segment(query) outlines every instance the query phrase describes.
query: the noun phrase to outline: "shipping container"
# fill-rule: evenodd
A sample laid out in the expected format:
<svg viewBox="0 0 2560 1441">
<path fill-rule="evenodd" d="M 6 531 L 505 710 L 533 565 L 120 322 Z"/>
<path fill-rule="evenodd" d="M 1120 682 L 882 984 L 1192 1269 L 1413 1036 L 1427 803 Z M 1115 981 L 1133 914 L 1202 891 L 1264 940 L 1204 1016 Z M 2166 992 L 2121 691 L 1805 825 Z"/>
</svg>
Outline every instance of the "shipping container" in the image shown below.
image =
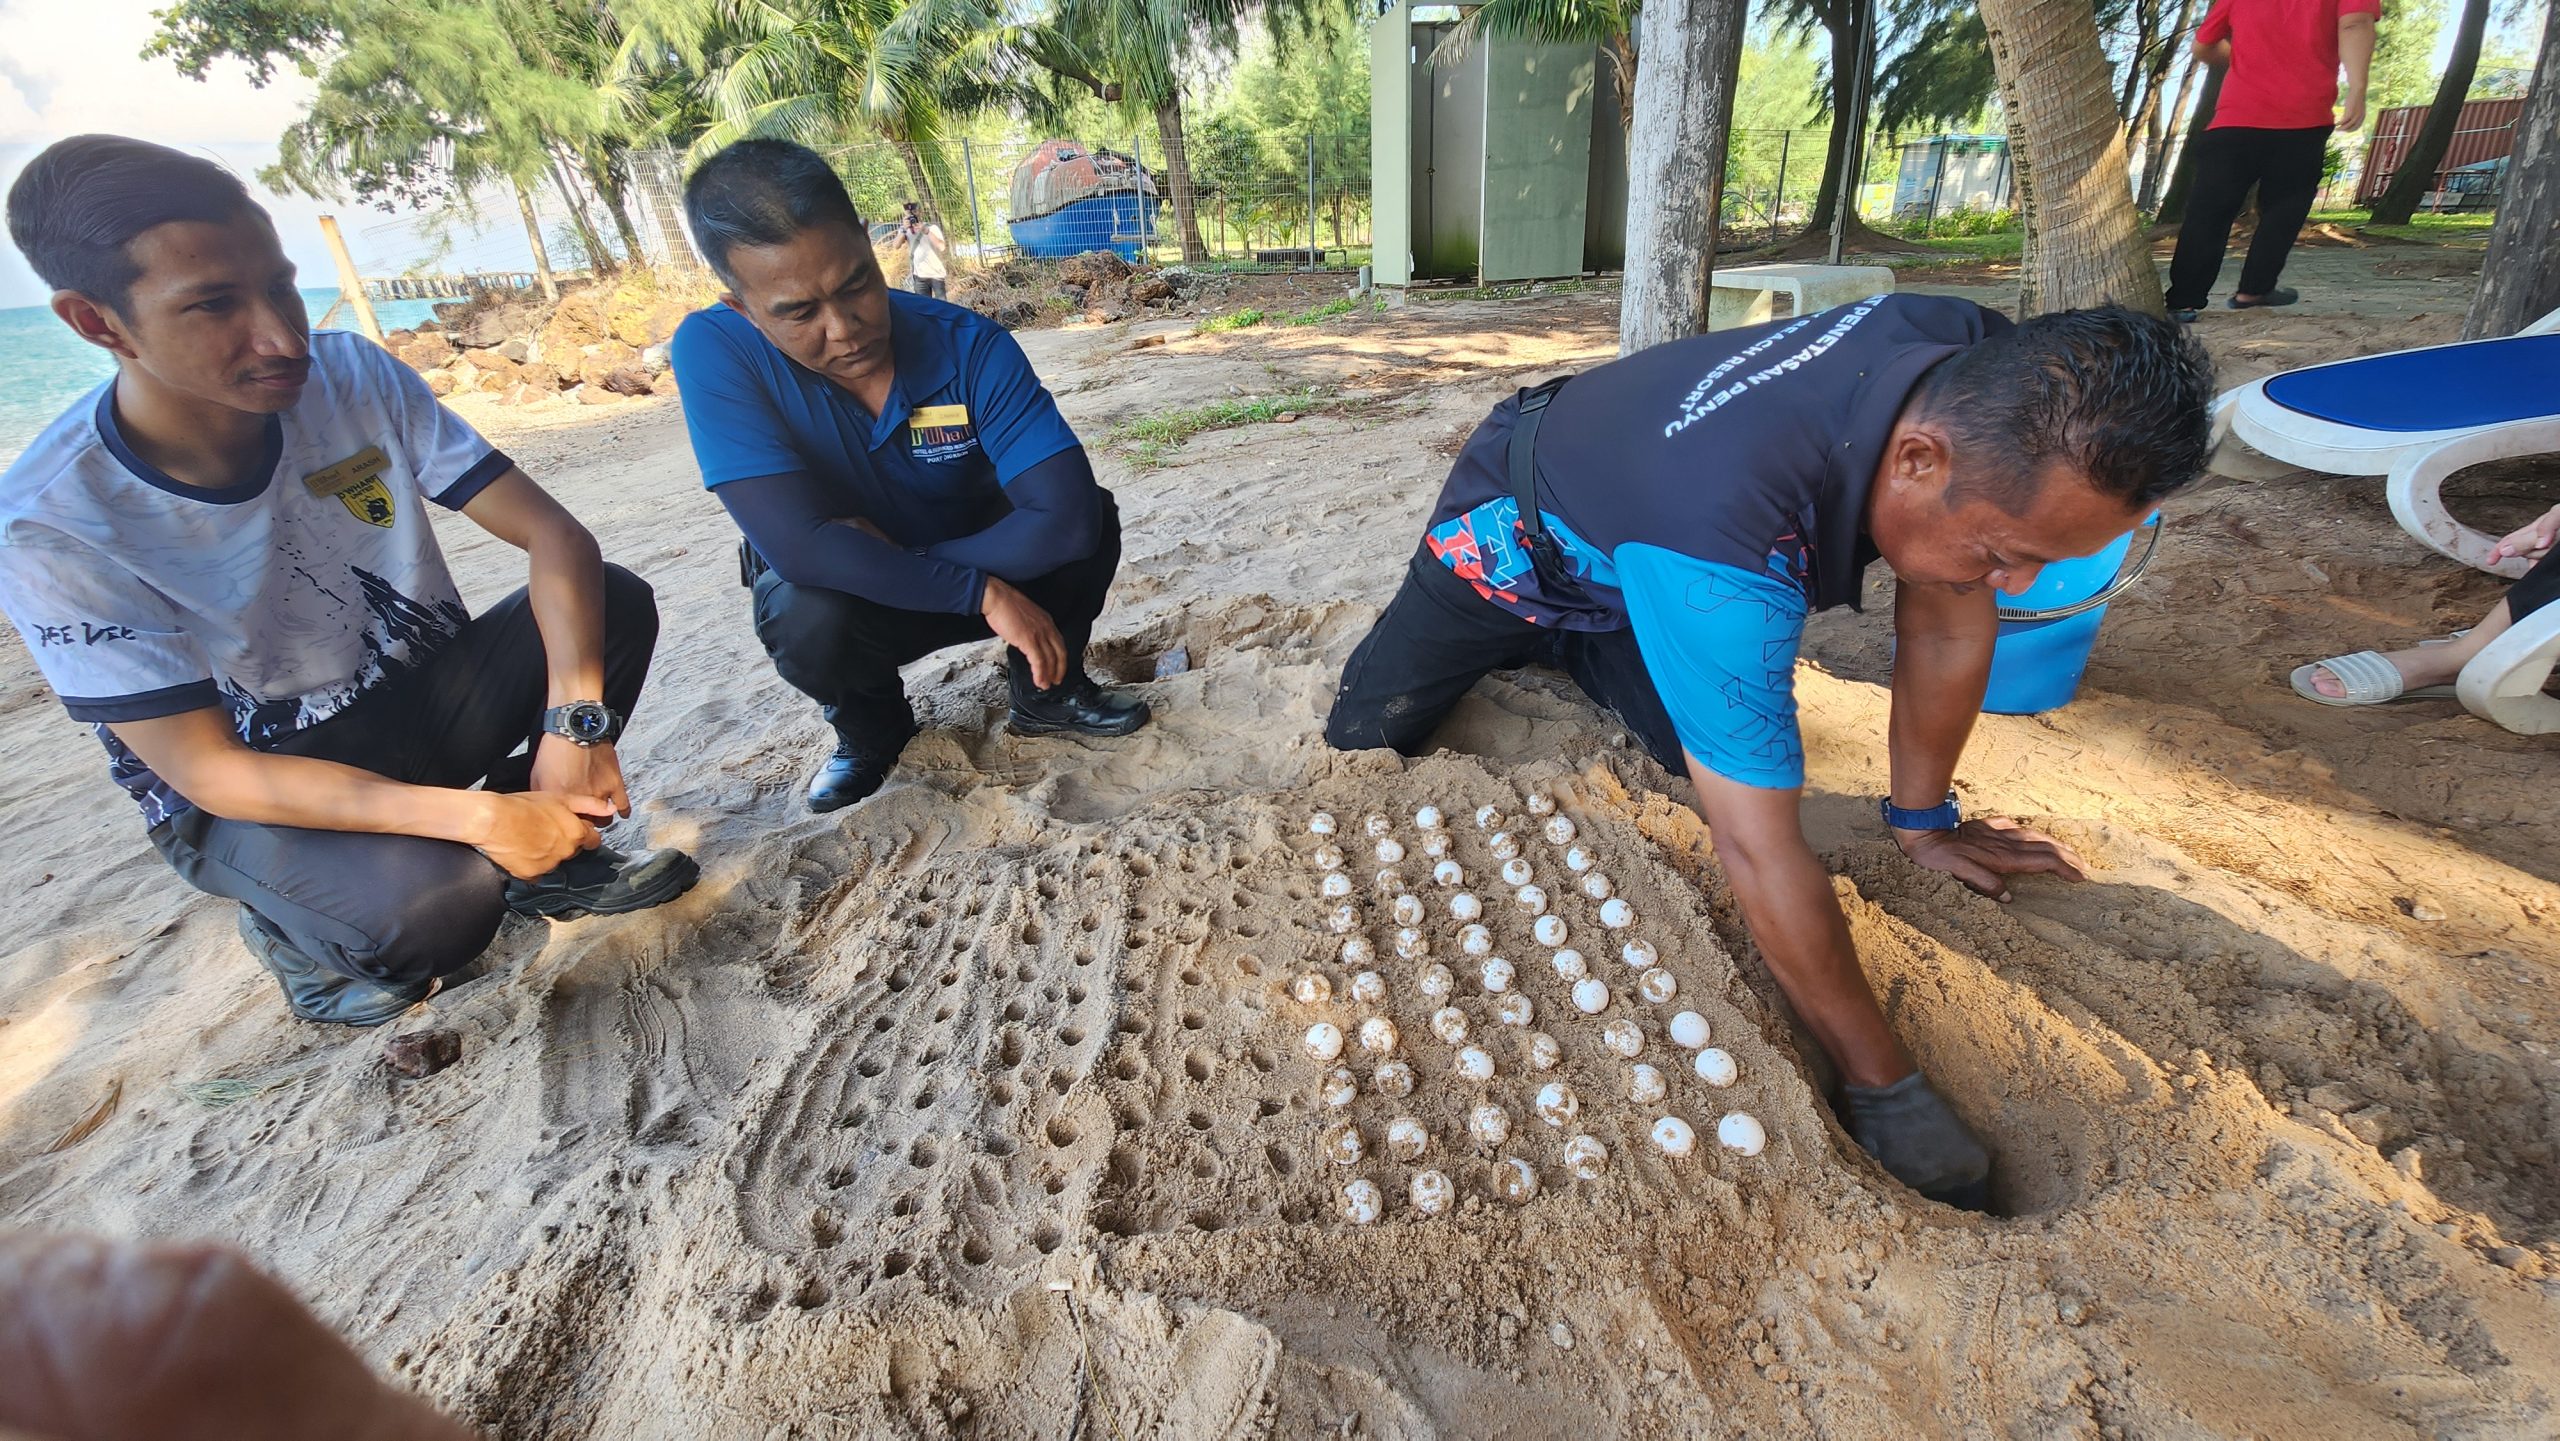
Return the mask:
<svg viewBox="0 0 2560 1441">
<path fill-rule="evenodd" d="M 2467 101 L 2429 191 L 2446 191 L 2448 172 L 2510 155 L 2514 145 L 2514 133 L 2523 104 L 2522 99 L 2484 99 Z M 2388 185 L 2424 123 L 2427 105 L 2389 108 L 2376 115 L 2363 169 L 2355 194 L 2356 205 L 2369 207 Z"/>
</svg>

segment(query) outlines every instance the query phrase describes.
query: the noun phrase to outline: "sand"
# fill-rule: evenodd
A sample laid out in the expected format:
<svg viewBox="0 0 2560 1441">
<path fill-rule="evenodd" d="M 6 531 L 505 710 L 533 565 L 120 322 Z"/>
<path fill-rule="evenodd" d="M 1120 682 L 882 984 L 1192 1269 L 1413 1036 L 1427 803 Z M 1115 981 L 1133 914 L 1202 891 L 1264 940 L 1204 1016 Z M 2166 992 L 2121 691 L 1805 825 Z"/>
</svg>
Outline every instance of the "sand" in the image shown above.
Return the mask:
<svg viewBox="0 0 2560 1441">
<path fill-rule="evenodd" d="M 1318 730 L 1340 664 L 1392 587 L 1456 439 L 1506 390 L 1611 352 L 1615 296 L 1603 289 L 1510 302 L 1433 302 L 1322 326 L 1197 337 L 1178 320 L 1044 331 L 1025 343 L 1084 434 L 1183 403 L 1315 384 L 1352 405 L 1191 440 L 1154 469 L 1105 453 L 1129 535 L 1096 666 L 1143 687 L 1160 721 L 1126 742 L 1008 738 L 992 649 L 945 652 L 909 673 L 926 730 L 883 795 L 834 818 L 799 806 L 822 726 L 757 651 L 720 510 L 697 488 L 673 403 L 468 410 L 659 588 L 666 635 L 626 756 L 647 838 L 699 851 L 696 892 L 646 916 L 504 930 L 487 975 L 400 1022 L 461 1033 L 460 1064 L 419 1081 L 383 1069 L 383 1039 L 295 1024 L 237 945 L 229 911 L 176 883 L 15 646 L 0 658 L 1 793 L 16 835 L 0 866 L 0 1221 L 243 1243 L 390 1374 L 500 1437 L 1167 1436 L 2519 1436 L 2560 1432 L 2560 1156 L 2554 1149 L 2560 849 L 2552 750 L 2435 704 L 2359 713 L 2311 708 L 2282 686 L 2300 660 L 2467 624 L 2497 590 L 2398 534 L 2375 483 L 2251 470 L 2174 502 L 2156 575 L 2117 605 L 2080 702 L 2043 718 L 1986 718 L 1960 776 L 1968 806 L 2029 817 L 2081 848 L 2090 882 L 2022 881 L 2005 908 L 1904 863 L 1871 826 L 1884 760 L 1887 576 L 1870 577 L 1876 613 L 1818 618 L 1802 678 L 1812 830 L 1894 1021 L 2000 1152 L 1999 1215 L 1970 1217 L 1916 1200 L 1844 1144 L 1677 783 L 1550 673 L 1503 674 L 1478 689 L 1424 761 L 1327 753 Z M 1612 1166 L 1577 1183 L 1529 1103 L 1538 1081 L 1461 966 L 1460 1004 L 1495 1055 L 1512 1142 L 1477 1148 L 1408 961 L 1381 962 L 1420 1090 L 1351 1107 L 1373 1145 L 1400 1110 L 1424 1119 L 1461 1202 L 1436 1218 L 1403 1203 L 1411 1167 L 1372 1155 L 1391 1207 L 1376 1227 L 1343 1222 L 1303 1030 L 1315 1016 L 1284 985 L 1332 953 L 1305 818 L 1450 809 L 1462 864 L 1490 869 L 1469 813 L 1545 785 L 1561 799 L 1681 985 L 1672 1008 L 1621 998 L 1673 1086 L 1664 1106 L 1637 1106 L 1499 884 L 1477 884 Z M 2225 377 L 2453 334 L 2468 281 L 2400 250 L 2305 252 L 2299 313 L 2205 317 Z M 1642 1138 L 1658 1111 L 1711 1123 L 1730 1108 L 1766 1123 L 1766 1152 L 1662 1158 Z M 2525 466 L 2462 482 L 2455 503 L 2494 527 L 2560 491 L 2560 470 Z M 1678 1007 L 1701 1010 L 1742 1075 L 1719 1093 L 1682 1070 L 1659 1026 Z M 458 524 L 445 531 L 465 593 L 484 604 L 521 580 L 514 553 Z M 1629 981 L 1543 840 L 1527 848 L 1598 974 Z M 1495 1155 L 1530 1158 L 1545 1186 L 1526 1206 L 1492 1194 Z M 1434 959 L 1459 959 L 1435 908 Z"/>
</svg>

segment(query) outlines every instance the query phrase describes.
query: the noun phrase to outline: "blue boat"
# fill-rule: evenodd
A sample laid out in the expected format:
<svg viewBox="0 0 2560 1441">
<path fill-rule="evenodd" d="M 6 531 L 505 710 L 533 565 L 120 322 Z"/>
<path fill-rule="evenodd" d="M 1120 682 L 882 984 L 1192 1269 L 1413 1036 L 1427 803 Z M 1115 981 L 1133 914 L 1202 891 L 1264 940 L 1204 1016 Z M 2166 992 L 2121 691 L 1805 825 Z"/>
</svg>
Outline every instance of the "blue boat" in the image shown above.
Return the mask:
<svg viewBox="0 0 2560 1441">
<path fill-rule="evenodd" d="M 1091 150 L 1074 141 L 1050 140 L 1020 163 L 1011 179 L 1009 232 L 1020 254 L 1035 258 L 1056 258 L 1105 249 L 1134 262 L 1154 240 L 1159 203 L 1153 178 L 1129 156 L 1106 150 Z"/>
</svg>

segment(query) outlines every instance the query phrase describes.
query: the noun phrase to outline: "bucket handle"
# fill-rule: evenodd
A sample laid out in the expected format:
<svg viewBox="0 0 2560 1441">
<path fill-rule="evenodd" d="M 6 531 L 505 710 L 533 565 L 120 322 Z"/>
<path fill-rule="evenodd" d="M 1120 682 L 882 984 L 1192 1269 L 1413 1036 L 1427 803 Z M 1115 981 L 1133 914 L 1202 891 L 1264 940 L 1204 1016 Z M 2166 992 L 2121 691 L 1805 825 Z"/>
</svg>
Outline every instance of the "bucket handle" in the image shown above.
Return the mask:
<svg viewBox="0 0 2560 1441">
<path fill-rule="evenodd" d="M 2149 540 L 2141 555 L 2129 567 L 2120 571 L 2116 578 L 2094 595 L 2069 604 L 2048 609 L 1999 607 L 1996 616 L 2002 622 L 2046 622 L 2071 617 L 2105 605 L 2144 576 L 2156 554 L 2162 523 L 2159 513 L 2155 512 L 2144 522 L 2150 533 Z"/>
</svg>

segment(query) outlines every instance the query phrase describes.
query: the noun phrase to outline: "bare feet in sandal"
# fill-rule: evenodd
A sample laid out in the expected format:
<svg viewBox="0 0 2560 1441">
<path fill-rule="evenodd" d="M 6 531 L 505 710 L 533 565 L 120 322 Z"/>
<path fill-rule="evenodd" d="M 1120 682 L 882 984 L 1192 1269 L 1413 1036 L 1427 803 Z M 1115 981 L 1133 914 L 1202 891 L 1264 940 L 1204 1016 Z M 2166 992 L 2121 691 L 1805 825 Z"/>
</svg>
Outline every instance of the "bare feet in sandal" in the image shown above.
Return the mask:
<svg viewBox="0 0 2560 1441">
<path fill-rule="evenodd" d="M 2469 649 L 2459 644 L 2460 637 L 2424 642 L 2406 649 L 2383 653 L 2381 658 L 2392 665 L 2403 678 L 2403 694 L 2453 683 L 2469 656 Z M 2323 696 L 2340 700 L 2346 697 L 2346 688 L 2325 664 L 2312 667 L 2309 684 Z"/>
</svg>

